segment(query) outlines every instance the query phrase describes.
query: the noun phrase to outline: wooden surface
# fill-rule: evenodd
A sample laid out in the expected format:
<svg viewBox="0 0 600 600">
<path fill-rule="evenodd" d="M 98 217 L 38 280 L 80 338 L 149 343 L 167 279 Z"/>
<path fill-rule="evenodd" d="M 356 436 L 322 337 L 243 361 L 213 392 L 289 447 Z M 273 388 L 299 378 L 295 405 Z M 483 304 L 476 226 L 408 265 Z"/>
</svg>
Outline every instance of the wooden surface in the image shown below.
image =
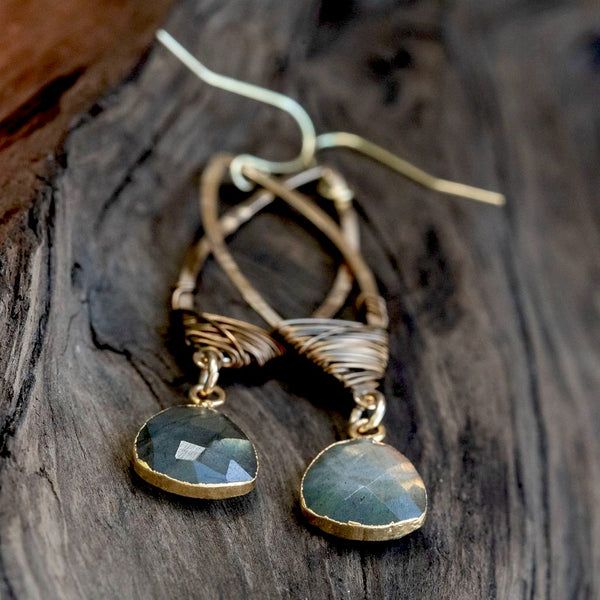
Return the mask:
<svg viewBox="0 0 600 600">
<path fill-rule="evenodd" d="M 439 198 L 368 162 L 339 151 L 327 157 L 345 172 L 357 192 L 366 258 L 375 271 L 391 313 L 392 357 L 387 381 L 389 441 L 414 461 L 430 489 L 430 514 L 424 529 L 397 543 L 362 545 L 334 540 L 306 527 L 298 511 L 298 483 L 306 463 L 324 446 L 341 437 L 350 402 L 336 387 L 301 364 L 285 363 L 230 379 L 227 413 L 255 440 L 261 459 L 260 483 L 252 496 L 226 502 L 204 503 L 168 497 L 137 482 L 129 466 L 131 442 L 141 422 L 160 409 L 181 402 L 188 382 L 169 334 L 168 297 L 184 252 L 199 227 L 194 189 L 202 167 L 215 151 L 251 151 L 275 157 L 291 156 L 298 146 L 294 127 L 283 115 L 201 85 L 159 46 L 144 52 L 167 4 L 70 1 L 26 10 L 33 3 L 9 2 L 2 6 L 3 30 L 13 32 L 0 52 L 1 114 L 0 397 L 0 597 L 5 598 L 261 598 L 592 599 L 600 596 L 600 288 L 599 120 L 600 66 L 600 16 L 596 2 L 590 1 L 323 2 L 268 0 L 181 2 L 169 14 L 166 27 L 215 69 L 290 93 L 306 105 L 320 130 L 343 129 L 361 133 L 441 175 L 506 192 L 510 205 L 502 210 Z M 283 216 L 269 213 L 246 228 L 232 246 L 248 274 L 286 316 L 307 315 L 326 290 L 336 265 L 314 238 Z M 202 302 L 224 313 L 248 319 L 247 309 L 212 265 L 205 275 Z"/>
</svg>

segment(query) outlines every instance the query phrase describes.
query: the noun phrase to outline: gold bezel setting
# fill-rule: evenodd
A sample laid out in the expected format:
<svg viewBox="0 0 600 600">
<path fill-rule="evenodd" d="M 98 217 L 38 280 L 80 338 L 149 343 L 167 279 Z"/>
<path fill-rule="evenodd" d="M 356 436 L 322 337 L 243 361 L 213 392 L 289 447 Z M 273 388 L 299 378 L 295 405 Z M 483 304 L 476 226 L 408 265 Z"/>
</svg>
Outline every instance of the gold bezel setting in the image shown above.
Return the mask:
<svg viewBox="0 0 600 600">
<path fill-rule="evenodd" d="M 258 455 L 255 446 L 250 440 L 256 459 L 256 472 L 253 478 L 249 481 L 234 483 L 207 484 L 199 483 L 195 484 L 179 480 L 151 468 L 146 461 L 139 458 L 137 450 L 137 441 L 141 432 L 150 420 L 171 408 L 169 407 L 147 419 L 137 432 L 133 446 L 133 467 L 136 474 L 146 482 L 164 491 L 185 497 L 210 500 L 217 500 L 238 497 L 249 493 L 255 488 L 259 467 Z M 199 407 L 194 404 L 186 404 L 180 406 Z M 212 408 L 208 410 L 220 414 Z"/>
<path fill-rule="evenodd" d="M 300 501 L 302 512 L 309 522 L 326 533 L 345 539 L 356 541 L 387 541 L 401 538 L 420 528 L 426 520 L 428 499 L 424 483 L 419 474 L 419 484 L 425 493 L 425 505 L 422 515 L 416 518 L 392 522 L 382 525 L 367 525 L 353 521 L 342 522 L 317 513 L 307 506 L 304 496 L 304 482 L 307 474 L 318 459 L 332 447 L 350 443 L 356 440 L 349 439 L 336 442 L 326 447 L 310 462 L 303 475 L 300 486 Z M 387 444 L 372 440 L 372 444 L 391 447 Z M 404 455 L 394 448 L 397 453 L 405 460 L 411 462 Z"/>
</svg>

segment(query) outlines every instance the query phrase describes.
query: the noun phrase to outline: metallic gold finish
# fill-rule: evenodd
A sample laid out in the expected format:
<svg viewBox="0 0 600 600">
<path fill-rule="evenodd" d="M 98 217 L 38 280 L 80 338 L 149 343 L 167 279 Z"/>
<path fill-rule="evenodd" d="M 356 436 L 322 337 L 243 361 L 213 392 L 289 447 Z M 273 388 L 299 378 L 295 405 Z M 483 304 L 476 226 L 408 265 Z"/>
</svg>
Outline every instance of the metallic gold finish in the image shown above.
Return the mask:
<svg viewBox="0 0 600 600">
<path fill-rule="evenodd" d="M 221 367 L 241 367 L 253 364 L 263 365 L 269 360 L 281 354 L 282 348 L 264 329 L 239 320 L 205 312 L 198 314 L 193 309 L 193 296 L 200 271 L 211 250 L 207 239 L 203 239 L 189 251 L 175 291 L 172 298 L 173 308 L 181 311 L 185 332 L 186 342 L 195 350 L 193 358 L 199 369 L 198 383 L 190 389 L 189 398 L 196 405 L 211 408 L 221 405 L 225 399 L 225 393 L 217 384 Z M 321 180 L 329 191 L 328 197 L 333 201 L 339 216 L 341 228 L 349 246 L 354 249 L 358 248 L 359 242 L 357 218 L 351 203 L 351 196 L 341 177 L 331 169 L 317 167 L 288 179 L 284 184 L 290 187 L 302 185 L 314 180 Z M 215 499 L 245 494 L 254 487 L 254 481 L 241 484 L 192 484 L 180 481 L 152 469 L 134 450 L 134 469 L 146 481 L 166 491 L 192 497 Z M 222 236 L 231 233 L 276 198 L 272 191 L 262 190 L 224 216 L 218 225 L 223 227 Z M 316 314 L 333 314 L 343 305 L 352 286 L 352 277 L 348 268 L 343 264 L 339 270 L 332 289 Z"/>
<path fill-rule="evenodd" d="M 502 194 L 435 177 L 396 155 L 361 136 L 345 132 L 329 132 L 317 136 L 313 122 L 307 112 L 299 103 L 288 96 L 239 80 L 219 74 L 209 69 L 190 53 L 174 38 L 166 30 L 159 29 L 156 34 L 157 40 L 175 56 L 202 81 L 214 87 L 278 108 L 292 117 L 299 126 L 301 133 L 301 149 L 299 155 L 293 160 L 284 162 L 270 161 L 247 154 L 241 155 L 232 160 L 230 168 L 233 181 L 242 190 L 249 191 L 252 187 L 243 171 L 247 167 L 253 167 L 265 173 L 275 174 L 290 173 L 306 168 L 314 162 L 317 152 L 325 149 L 338 148 L 350 148 L 375 160 L 422 186 L 438 192 L 480 202 L 501 206 L 505 204 L 505 198 Z"/>
<path fill-rule="evenodd" d="M 274 193 L 282 199 L 319 229 L 335 245 L 353 274 L 360 288 L 364 298 L 368 298 L 370 302 L 365 302 L 366 320 L 369 325 L 378 326 L 383 328 L 387 327 L 388 318 L 384 299 L 374 301 L 381 298 L 375 279 L 371 270 L 364 260 L 360 252 L 350 246 L 337 225 L 328 215 L 306 196 L 295 190 L 289 190 L 277 180 L 251 167 L 247 167 L 244 172 L 249 179 Z M 202 197 L 203 220 L 206 224 L 210 220 L 214 196 Z M 202 192 L 210 192 L 212 188 L 208 179 Z M 227 261 L 226 254 L 230 253 L 226 250 L 222 255 L 221 267 Z M 218 236 L 213 236 L 211 243 L 214 248 L 218 240 Z M 266 320 L 273 326 L 277 325 L 276 321 Z M 215 249 L 215 256 L 219 259 Z"/>
<path fill-rule="evenodd" d="M 382 327 L 387 327 L 387 315 L 384 302 L 374 301 L 379 295 L 374 276 L 360 254 L 346 239 L 336 223 L 322 210 L 303 194 L 289 189 L 282 183 L 249 166 L 244 171 L 245 175 L 259 185 L 281 198 L 321 230 L 339 250 L 357 281 L 365 298 L 371 300 L 365 303 L 367 324 Z M 219 227 L 218 214 L 219 189 L 225 173 L 231 161 L 230 157 L 222 155 L 214 158 L 206 168 L 202 177 L 200 199 L 201 211 L 205 232 L 215 257 L 226 274 L 252 308 L 271 326 L 276 327 L 283 319 L 265 300 L 244 275 L 226 246 L 223 233 Z"/>
<path fill-rule="evenodd" d="M 386 430 L 382 422 L 386 409 L 386 403 L 385 398 L 381 392 L 377 390 L 373 390 L 362 394 L 354 394 L 354 400 L 356 405 L 350 414 L 348 432 L 351 438 L 365 437 L 369 437 L 377 441 L 383 441 L 386 434 Z"/>
<path fill-rule="evenodd" d="M 370 421 L 370 418 L 361 418 L 354 421 L 351 416 L 348 427 L 348 434 L 352 439 L 365 438 L 369 438 L 379 442 L 382 442 L 385 438 L 387 431 L 382 422 L 374 426 Z"/>
<path fill-rule="evenodd" d="M 225 401 L 225 393 L 217 384 L 221 367 L 241 367 L 253 364 L 263 365 L 269 360 L 281 354 L 282 348 L 264 329 L 239 320 L 205 312 L 198 314 L 193 309 L 193 296 L 200 271 L 211 250 L 208 240 L 203 239 L 188 252 L 172 301 L 174 309 L 181 311 L 185 332 L 186 342 L 195 350 L 193 358 L 199 369 L 198 383 L 190 389 L 189 398 L 195 405 L 213 409 Z M 193 484 L 178 480 L 154 470 L 138 456 L 134 445 L 134 469 L 143 479 L 160 488 L 173 493 L 198 498 L 216 499 L 245 494 L 254 487 L 254 481 L 237 484 Z M 326 183 L 331 192 L 329 196 L 339 214 L 340 224 L 349 246 L 356 249 L 359 243 L 357 218 L 351 204 L 348 190 L 344 187 L 342 178 L 332 170 L 318 167 L 290 178 L 284 184 L 291 187 L 302 185 L 314 180 L 320 180 Z M 216 227 L 223 226 L 223 235 L 231 233 L 274 199 L 275 195 L 270 191 L 262 190 L 224 216 Z M 339 269 L 333 288 L 316 314 L 334 314 L 345 301 L 352 285 L 352 277 L 347 267 L 343 265 Z"/>
<path fill-rule="evenodd" d="M 137 441 L 139 434 L 150 420 L 157 415 L 153 415 L 142 426 L 136 436 L 133 447 L 133 469 L 146 482 L 165 491 L 182 496 L 199 499 L 216 500 L 236 497 L 244 495 L 252 491 L 255 487 L 259 466 L 258 456 L 254 450 L 257 463 L 257 469 L 255 477 L 249 481 L 238 483 L 212 484 L 194 484 L 175 479 L 169 476 L 154 470 L 143 460 L 139 458 L 137 451 Z"/>
<path fill-rule="evenodd" d="M 175 56 L 200 79 L 211 86 L 278 108 L 291 116 L 299 126 L 302 136 L 302 146 L 299 156 L 291 161 L 281 162 L 270 161 L 246 154 L 238 156 L 231 164 L 231 172 L 233 180 L 240 189 L 248 191 L 253 188 L 245 179 L 241 171 L 242 167 L 246 165 L 252 165 L 264 171 L 272 173 L 292 173 L 308 167 L 314 159 L 316 139 L 314 125 L 306 110 L 296 101 L 286 95 L 273 91 L 217 73 L 209 69 L 191 54 L 174 38 L 166 30 L 159 29 L 156 34 L 156 39 Z"/>
<path fill-rule="evenodd" d="M 275 329 L 289 345 L 328 373 L 335 377 L 356 396 L 361 396 L 366 393 L 372 393 L 385 373 L 388 360 L 388 334 L 383 328 L 372 326 L 357 322 L 332 319 L 315 319 L 310 318 L 281 321 Z"/>
<path fill-rule="evenodd" d="M 196 405 L 214 409 L 224 404 L 226 397 L 224 390 L 219 386 L 215 385 L 208 391 L 204 391 L 199 383 L 191 388 L 188 394 L 188 398 Z"/>
<path fill-rule="evenodd" d="M 352 193 L 341 177 L 325 169 L 320 169 L 318 190 L 326 197 L 331 197 L 340 216 L 340 227 L 308 198 L 293 189 L 297 184 L 294 177 L 281 181 L 268 176 L 274 173 L 292 173 L 313 164 L 317 153 L 328 148 L 350 148 L 388 167 L 422 186 L 442 193 L 500 206 L 506 202 L 503 195 L 433 176 L 398 156 L 360 136 L 344 132 L 333 132 L 317 135 L 313 122 L 304 108 L 291 97 L 210 71 L 164 30 L 158 30 L 156 38 L 198 77 L 210 85 L 281 109 L 296 121 L 302 133 L 300 154 L 292 160 L 281 162 L 270 161 L 254 156 L 221 157 L 211 162 L 202 179 L 201 208 L 206 237 L 189 253 L 172 300 L 174 309 L 183 310 L 187 342 L 195 348 L 201 377 L 189 394 L 193 401 L 212 407 L 225 399 L 217 384 L 220 367 L 237 367 L 255 363 L 261 365 L 281 353 L 281 348 L 264 329 L 240 321 L 208 313 L 194 314 L 193 295 L 199 271 L 211 250 L 225 272 L 251 307 L 275 329 L 287 343 L 339 380 L 352 391 L 356 406 L 350 416 L 349 433 L 352 438 L 384 439 L 385 431 L 382 421 L 386 407 L 385 398 L 377 389 L 388 362 L 387 311 L 371 271 L 358 251 L 358 229 L 351 203 Z M 333 288 L 313 319 L 284 320 L 248 281 L 227 249 L 224 239 L 276 197 L 280 197 L 322 231 L 337 247 L 346 262 L 339 271 Z M 419 527 L 425 517 L 380 526 L 367 526 L 352 522 L 342 523 L 314 513 L 303 502 L 303 509 L 309 520 L 327 532 L 350 539 L 383 540 L 400 537 Z M 227 168 L 239 189 L 250 190 L 254 184 L 265 188 L 219 220 L 217 207 L 220 182 Z M 142 477 L 164 489 L 190 496 L 220 498 L 224 485 L 215 485 L 211 495 L 197 496 L 194 485 L 182 483 L 155 472 L 136 456 L 135 469 Z M 356 279 L 361 291 L 358 304 L 365 310 L 366 324 L 331 319 L 347 298 L 352 282 L 350 272 Z"/>
<path fill-rule="evenodd" d="M 368 157 L 395 171 L 407 178 L 424 187 L 437 192 L 483 203 L 499 206 L 505 205 L 506 200 L 503 194 L 440 178 L 430 174 L 382 147 L 358 135 L 346 132 L 330 132 L 316 136 L 316 151 L 335 148 L 346 148 L 351 149 Z"/>
<path fill-rule="evenodd" d="M 200 374 L 198 383 L 195 387 L 197 395 L 207 397 L 216 386 L 219 376 L 221 367 L 226 361 L 223 353 L 213 347 L 201 347 L 201 349 L 195 352 L 193 356 L 193 361 L 200 370 Z"/>
<path fill-rule="evenodd" d="M 327 198 L 333 202 L 337 212 L 341 229 L 349 244 L 357 251 L 360 245 L 358 222 L 356 213 L 352 205 L 350 193 L 342 177 L 333 169 L 325 167 L 314 167 L 283 180 L 283 184 L 291 189 L 305 185 L 318 180 L 327 190 Z M 211 253 L 211 248 L 208 240 L 205 235 L 188 251 L 175 289 L 172 296 L 172 310 L 194 311 L 194 295 L 201 270 L 206 260 Z M 270 191 L 262 189 L 224 214 L 218 222 L 224 237 L 231 235 L 263 209 L 273 202 L 275 195 Z M 352 288 L 353 277 L 346 265 L 341 263 L 330 291 L 321 305 L 312 315 L 318 318 L 329 318 L 336 314 L 344 304 Z"/>
<path fill-rule="evenodd" d="M 219 228 L 218 213 L 219 190 L 232 158 L 228 155 L 214 157 L 205 170 L 201 182 L 200 205 L 205 234 L 215 257 L 223 270 L 248 303 L 290 346 L 339 380 L 352 391 L 354 398 L 375 397 L 378 384 L 384 373 L 388 359 L 387 311 L 385 303 L 379 294 L 374 276 L 358 251 L 346 238 L 336 223 L 309 198 L 278 181 L 250 167 L 245 168 L 244 173 L 248 178 L 286 202 L 323 232 L 337 247 L 361 289 L 360 301 L 364 308 L 367 324 L 331 319 L 305 319 L 285 320 L 272 308 L 244 275 L 226 245 L 223 231 Z M 350 435 L 383 439 L 386 430 L 380 425 L 385 409 L 385 401 L 380 393 L 373 409 L 361 407 L 360 413 L 354 412 L 350 424 Z M 347 203 L 349 199 L 340 177 L 331 175 L 327 186 L 328 192 L 336 193 L 340 203 Z"/>
<path fill-rule="evenodd" d="M 157 472 L 150 468 L 147 463 L 137 457 L 137 453 L 134 449 L 134 459 L 133 464 L 135 472 L 144 480 L 150 484 L 163 490 L 175 494 L 198 499 L 217 500 L 231 498 L 241 496 L 249 493 L 254 489 L 256 482 L 256 476 L 252 481 L 234 484 L 192 484 L 180 481 L 163 474 Z"/>
<path fill-rule="evenodd" d="M 307 473 L 322 455 L 335 446 L 346 444 L 352 440 L 338 441 L 325 448 L 311 461 L 303 476 L 300 487 L 300 501 L 302 512 L 309 522 L 323 531 L 334 536 L 355 541 L 387 541 L 401 538 L 420 528 L 426 519 L 427 506 L 421 516 L 417 518 L 394 522 L 384 525 L 366 525 L 353 521 L 341 522 L 315 512 L 307 506 L 304 496 L 304 484 Z M 418 475 L 411 483 L 420 488 L 426 493 L 423 481 Z M 398 452 L 399 456 L 414 469 L 409 460 Z M 380 443 L 378 440 L 373 443 Z"/>
<path fill-rule="evenodd" d="M 255 363 L 261 366 L 273 358 L 281 354 L 281 348 L 264 329 L 252 324 L 225 316 L 208 313 L 197 314 L 192 312 L 186 312 L 183 316 L 186 340 L 192 347 L 200 349 L 213 348 L 222 354 L 224 361 L 222 366 L 237 368 Z"/>
<path fill-rule="evenodd" d="M 221 367 L 240 367 L 252 364 L 264 365 L 267 361 L 281 354 L 282 349 L 263 328 L 238 320 L 205 312 L 199 314 L 194 311 L 194 292 L 200 271 L 212 249 L 208 241 L 208 236 L 200 240 L 188 253 L 172 298 L 173 309 L 181 311 L 185 332 L 186 342 L 195 349 L 194 360 L 199 369 L 199 381 L 190 391 L 190 399 L 194 402 L 208 406 L 219 406 L 225 398 L 214 391 Z M 351 203 L 351 194 L 342 177 L 333 170 L 320 167 L 316 167 L 286 179 L 284 185 L 290 189 L 315 180 L 321 181 L 328 191 L 327 197 L 333 201 L 339 216 L 341 228 L 350 248 L 357 250 L 359 243 L 357 218 Z M 221 237 L 229 234 L 274 200 L 275 194 L 267 189 L 256 193 L 248 200 L 227 213 L 217 224 Z M 333 314 L 343 305 L 352 286 L 352 277 L 347 267 L 343 264 L 339 270 L 332 289 L 315 314 Z M 225 165 L 230 163 L 232 158 L 224 155 L 214 162 Z M 236 267 L 232 257 L 229 263 Z"/>
</svg>

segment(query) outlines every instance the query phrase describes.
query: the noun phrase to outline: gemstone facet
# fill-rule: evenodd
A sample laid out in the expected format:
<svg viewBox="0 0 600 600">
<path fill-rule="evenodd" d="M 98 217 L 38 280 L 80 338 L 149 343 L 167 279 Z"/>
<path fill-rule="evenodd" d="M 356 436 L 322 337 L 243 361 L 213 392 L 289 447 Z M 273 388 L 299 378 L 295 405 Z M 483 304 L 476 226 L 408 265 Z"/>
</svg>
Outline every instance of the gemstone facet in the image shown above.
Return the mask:
<svg viewBox="0 0 600 600">
<path fill-rule="evenodd" d="M 222 499 L 246 494 L 254 488 L 258 467 L 258 462 L 255 448 L 242 431 L 228 418 L 215 410 L 195 405 L 186 405 L 169 408 L 153 416 L 138 432 L 134 445 L 134 470 L 146 481 L 166 491 L 185 496 L 209 499 Z"/>
<path fill-rule="evenodd" d="M 310 522 L 328 533 L 348 539 L 370 541 L 397 539 L 419 528 L 424 523 L 427 507 L 427 497 L 424 483 L 412 463 L 394 447 L 368 439 L 362 438 L 338 442 L 323 450 L 306 469 L 301 486 L 301 500 L 302 510 Z"/>
</svg>

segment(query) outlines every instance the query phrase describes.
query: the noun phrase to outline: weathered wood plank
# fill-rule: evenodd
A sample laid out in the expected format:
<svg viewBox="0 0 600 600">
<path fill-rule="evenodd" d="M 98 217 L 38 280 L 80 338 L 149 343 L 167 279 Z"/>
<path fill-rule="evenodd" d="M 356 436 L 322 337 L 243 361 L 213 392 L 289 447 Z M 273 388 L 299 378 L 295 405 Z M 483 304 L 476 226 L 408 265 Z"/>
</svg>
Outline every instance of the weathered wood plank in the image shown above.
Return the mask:
<svg viewBox="0 0 600 600">
<path fill-rule="evenodd" d="M 45 179 L 20 214 L 7 213 L 2 248 L 0 334 L 2 343 L 0 493 L 0 589 L 6 598 L 184 598 L 595 598 L 600 592 L 600 441 L 600 409 L 597 402 L 600 374 L 598 157 L 598 9 L 587 2 L 455 2 L 309 4 L 264 0 L 224 4 L 198 0 L 174 7 L 167 27 L 215 69 L 289 92 L 306 104 L 320 129 L 345 129 L 362 133 L 442 175 L 507 192 L 510 206 L 502 211 L 436 197 L 367 162 L 340 152 L 327 157 L 346 172 L 360 203 L 365 253 L 390 304 L 393 358 L 387 383 L 389 440 L 416 463 L 430 489 L 431 511 L 425 529 L 399 542 L 365 547 L 326 538 L 305 527 L 297 507 L 298 481 L 309 458 L 341 434 L 349 403 L 337 388 L 294 362 L 232 380 L 227 410 L 256 443 L 261 456 L 261 481 L 251 496 L 218 504 L 169 498 L 136 481 L 129 467 L 130 444 L 139 424 L 158 409 L 179 402 L 187 381 L 170 348 L 168 297 L 185 249 L 199 227 L 194 193 L 198 174 L 212 153 L 223 150 L 290 156 L 296 148 L 293 125 L 278 114 L 203 86 L 157 46 L 135 73 L 97 101 L 94 110 L 73 124 L 61 150 L 45 168 Z M 300 226 L 276 215 L 263 215 L 232 243 L 244 269 L 285 315 L 306 315 L 326 289 L 336 264 Z M 233 316 L 252 316 L 213 265 L 206 272 L 203 303 Z M 109 55 L 99 49 L 89 60 L 97 65 Z M 68 122 L 52 120 L 59 133 Z"/>
<path fill-rule="evenodd" d="M 2 218 L 0 222 L 0 240 L 11 234 L 17 215 L 30 206 L 32 191 L 40 188 L 39 178 L 45 177 L 47 155 L 56 148 L 74 116 L 89 108 L 100 92 L 117 83 L 130 72 L 152 40 L 154 30 L 169 6 L 169 0 L 146 3 L 133 0 L 117 3 L 104 0 L 88 5 L 77 0 L 24 2 L 17 0 L 7 0 L 0 5 L 0 22 L 2 26 L 2 45 L 0 49 L 0 181 Z"/>
</svg>

